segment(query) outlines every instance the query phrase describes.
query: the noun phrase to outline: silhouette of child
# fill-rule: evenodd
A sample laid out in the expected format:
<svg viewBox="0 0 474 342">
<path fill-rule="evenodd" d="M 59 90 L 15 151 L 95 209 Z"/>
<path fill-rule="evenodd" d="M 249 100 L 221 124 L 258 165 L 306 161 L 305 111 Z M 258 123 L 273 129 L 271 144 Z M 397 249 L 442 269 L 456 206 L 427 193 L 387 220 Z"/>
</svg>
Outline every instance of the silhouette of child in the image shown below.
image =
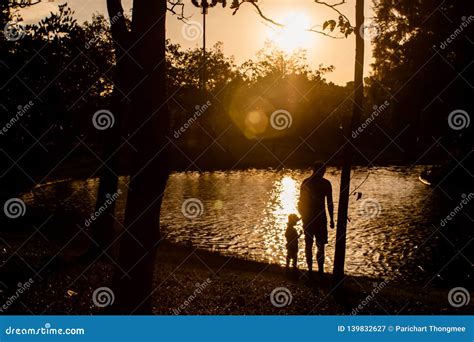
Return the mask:
<svg viewBox="0 0 474 342">
<path fill-rule="evenodd" d="M 292 261 L 293 267 L 297 268 L 298 243 L 298 239 L 301 235 L 295 228 L 295 226 L 300 219 L 296 214 L 290 214 L 288 217 L 287 229 L 286 230 L 285 235 L 287 243 L 286 244 L 287 252 L 286 263 L 286 267 L 289 267 L 291 261 Z"/>
</svg>

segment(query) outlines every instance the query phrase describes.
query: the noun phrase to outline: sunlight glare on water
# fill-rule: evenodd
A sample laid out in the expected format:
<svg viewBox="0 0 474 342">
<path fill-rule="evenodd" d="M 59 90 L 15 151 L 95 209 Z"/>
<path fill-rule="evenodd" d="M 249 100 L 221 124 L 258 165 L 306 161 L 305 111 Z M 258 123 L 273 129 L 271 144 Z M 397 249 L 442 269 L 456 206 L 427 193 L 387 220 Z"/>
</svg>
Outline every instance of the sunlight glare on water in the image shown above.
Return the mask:
<svg viewBox="0 0 474 342">
<path fill-rule="evenodd" d="M 298 214 L 297 207 L 297 202 L 299 195 L 299 185 L 293 177 L 286 175 L 279 179 L 275 180 L 273 186 L 270 199 L 267 203 L 263 217 L 267 217 L 262 225 L 264 227 L 273 227 L 273 229 L 263 229 L 264 240 L 263 241 L 270 261 L 273 262 L 280 263 L 284 262 L 281 251 L 282 248 L 286 243 L 284 236 L 286 227 L 287 219 L 289 214 Z"/>
<path fill-rule="evenodd" d="M 286 217 L 290 214 L 297 213 L 297 200 L 299 196 L 299 191 L 298 186 L 296 182 L 292 177 L 288 176 L 284 176 L 281 180 L 276 183 L 275 191 L 278 197 L 279 204 L 273 212 L 275 216 L 279 219 L 282 215 L 286 222 Z"/>
<path fill-rule="evenodd" d="M 180 172 L 172 174 L 169 179 L 162 207 L 161 222 L 162 232 L 170 242 L 186 245 L 234 256 L 284 265 L 286 252 L 285 232 L 288 215 L 293 213 L 298 214 L 297 206 L 300 184 L 310 174 L 309 170 L 253 170 L 240 171 L 190 172 Z M 406 264 L 427 268 L 436 239 L 425 240 L 432 235 L 433 223 L 429 219 L 433 210 L 431 189 L 417 180 L 420 168 L 381 167 L 370 171 L 370 176 L 358 191 L 363 192 L 363 198 L 358 201 L 351 195 L 349 211 L 350 220 L 347 233 L 346 271 L 351 274 L 393 277 L 404 273 L 410 280 L 414 274 Z M 53 210 L 69 210 L 82 213 L 87 218 L 95 209 L 94 200 L 98 185 L 97 178 L 84 181 L 79 180 L 54 184 L 38 189 L 28 201 L 36 202 Z M 202 213 L 193 219 L 183 216 L 182 205 L 186 199 L 198 199 L 202 204 Z M 332 184 L 336 218 L 340 172 L 336 168 L 329 167 L 325 176 Z M 122 221 L 125 206 L 127 177 L 120 177 L 120 186 L 123 193 L 117 200 L 117 219 Z M 326 269 L 331 270 L 334 253 L 335 230 L 330 229 L 326 257 Z M 366 167 L 353 170 L 352 188 L 366 178 L 368 171 Z M 299 243 L 298 266 L 305 269 L 304 240 L 301 236 Z M 368 212 L 364 215 L 363 204 L 376 204 L 366 208 Z M 301 233 L 301 220 L 295 228 Z"/>
</svg>

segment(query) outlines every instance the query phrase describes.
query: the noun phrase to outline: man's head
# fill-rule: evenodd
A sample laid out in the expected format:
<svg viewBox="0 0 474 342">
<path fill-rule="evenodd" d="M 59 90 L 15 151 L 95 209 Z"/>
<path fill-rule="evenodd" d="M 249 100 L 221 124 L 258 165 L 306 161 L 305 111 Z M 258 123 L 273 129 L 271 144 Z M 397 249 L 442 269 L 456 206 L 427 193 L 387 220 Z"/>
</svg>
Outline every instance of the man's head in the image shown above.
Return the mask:
<svg viewBox="0 0 474 342">
<path fill-rule="evenodd" d="M 321 178 L 323 177 L 326 171 L 326 167 L 324 163 L 321 161 L 316 161 L 313 165 L 313 173 L 316 177 Z"/>
</svg>

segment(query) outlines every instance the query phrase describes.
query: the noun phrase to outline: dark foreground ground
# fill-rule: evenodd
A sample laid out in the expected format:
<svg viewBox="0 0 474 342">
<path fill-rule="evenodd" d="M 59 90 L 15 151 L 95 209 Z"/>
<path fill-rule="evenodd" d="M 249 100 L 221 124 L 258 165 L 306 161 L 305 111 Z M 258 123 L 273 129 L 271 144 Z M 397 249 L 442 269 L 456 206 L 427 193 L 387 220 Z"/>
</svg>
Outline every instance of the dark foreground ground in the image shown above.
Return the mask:
<svg viewBox="0 0 474 342">
<path fill-rule="evenodd" d="M 154 298 L 154 313 L 163 315 L 182 314 L 283 314 L 315 315 L 329 314 L 472 314 L 474 307 L 473 302 L 461 308 L 453 308 L 448 302 L 448 289 L 420 288 L 384 280 L 358 277 L 346 277 L 344 284 L 331 284 L 330 276 L 326 274 L 323 278 L 316 277 L 310 280 L 304 272 L 289 272 L 278 266 L 232 258 L 204 251 L 164 243 L 160 248 L 157 263 Z M 93 293 L 97 288 L 110 285 L 114 262 L 106 257 L 92 264 L 82 264 L 68 260 L 68 248 L 52 253 L 29 241 L 22 246 L 31 245 L 23 255 L 7 252 L 18 250 L 17 246 L 2 249 L 2 255 L 0 304 L 7 303 L 8 307 L 0 313 L 21 314 L 100 314 L 102 310 L 95 306 L 92 299 Z M 12 294 L 31 277 L 34 281 L 12 301 Z M 273 305 L 271 293 L 275 288 L 286 288 L 274 300 L 278 306 Z"/>
</svg>

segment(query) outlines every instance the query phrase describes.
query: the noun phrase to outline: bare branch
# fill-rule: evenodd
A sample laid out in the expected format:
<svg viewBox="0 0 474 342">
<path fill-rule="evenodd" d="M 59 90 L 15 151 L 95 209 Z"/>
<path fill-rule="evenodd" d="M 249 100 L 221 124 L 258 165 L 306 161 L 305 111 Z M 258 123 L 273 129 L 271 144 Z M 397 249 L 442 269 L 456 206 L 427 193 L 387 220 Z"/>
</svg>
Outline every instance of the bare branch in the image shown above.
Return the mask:
<svg viewBox="0 0 474 342">
<path fill-rule="evenodd" d="M 242 1 L 235 0 L 230 8 L 234 9 L 233 14 L 234 16 L 240 8 L 240 6 L 244 3 L 249 3 L 253 5 L 257 11 L 257 12 L 261 18 L 270 23 L 276 26 L 280 27 L 284 27 L 284 25 L 273 20 L 264 15 L 263 12 L 256 3 L 257 0 L 240 0 Z"/>
<path fill-rule="evenodd" d="M 338 3 L 333 4 L 329 4 L 323 1 L 315 0 L 315 2 L 322 4 L 324 4 L 331 7 L 337 7 L 337 6 L 345 4 L 347 2 L 344 0 L 342 0 Z"/>
<path fill-rule="evenodd" d="M 241 5 L 245 3 L 250 3 L 256 10 L 259 16 L 267 22 L 279 27 L 283 27 L 286 26 L 266 16 L 256 2 L 256 0 L 241 0 L 239 1 L 237 0 L 233 2 L 232 7 L 230 7 L 234 9 L 233 15 L 235 15 L 240 8 Z M 334 4 L 330 4 L 323 1 L 315 0 L 316 3 L 323 5 L 332 9 L 336 12 L 350 25 L 350 20 L 335 7 L 340 5 L 345 4 L 345 0 L 341 0 L 340 2 Z M 306 31 L 320 34 L 333 39 L 343 39 L 347 36 L 334 36 L 325 32 L 322 30 L 315 29 L 319 26 L 314 26 Z"/>
<path fill-rule="evenodd" d="M 316 0 L 315 1 L 315 3 L 325 6 L 331 9 L 337 13 L 341 16 L 348 22 L 350 22 L 346 15 L 345 15 L 340 11 L 337 8 L 337 7 L 346 3 L 345 0 L 341 0 L 340 2 L 334 4 L 330 4 L 324 1 Z"/>
<path fill-rule="evenodd" d="M 184 6 L 185 6 L 182 0 L 167 0 L 167 5 L 168 3 L 167 10 L 170 12 L 174 15 L 176 15 L 178 20 L 180 20 L 186 22 L 189 18 L 184 15 Z"/>
<path fill-rule="evenodd" d="M 333 39 L 345 39 L 345 37 L 343 36 L 333 36 L 321 30 L 318 30 L 314 28 L 318 26 L 315 26 L 307 30 L 306 31 L 320 34 Z"/>
<path fill-rule="evenodd" d="M 262 11 L 258 5 L 254 2 L 252 1 L 248 2 L 253 5 L 257 11 L 261 18 L 262 18 L 268 22 L 269 22 L 274 25 L 281 27 L 284 27 L 284 25 L 273 20 L 264 15 Z"/>
</svg>

